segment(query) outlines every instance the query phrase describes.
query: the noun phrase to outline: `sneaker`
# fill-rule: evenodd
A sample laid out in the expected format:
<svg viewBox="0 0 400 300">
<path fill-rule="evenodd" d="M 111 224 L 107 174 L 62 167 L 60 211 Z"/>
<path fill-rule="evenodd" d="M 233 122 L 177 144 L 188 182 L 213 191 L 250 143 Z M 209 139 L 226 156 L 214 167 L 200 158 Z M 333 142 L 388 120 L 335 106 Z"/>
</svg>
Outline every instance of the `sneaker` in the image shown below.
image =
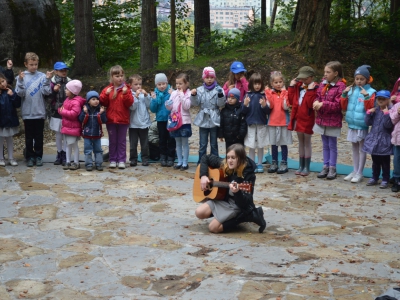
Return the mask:
<svg viewBox="0 0 400 300">
<path fill-rule="evenodd" d="M 370 178 L 367 183 L 366 185 L 369 186 L 373 186 L 378 184 L 378 181 L 373 178 Z"/>
<path fill-rule="evenodd" d="M 41 157 L 37 157 L 36 160 L 36 166 L 41 167 L 39 166 L 43 166 L 43 162 Z"/>
<path fill-rule="evenodd" d="M 334 167 L 330 166 L 329 169 L 328 173 L 326 177 L 326 179 L 331 180 L 335 179 L 337 176 L 336 167 Z"/>
<path fill-rule="evenodd" d="M 148 160 L 142 160 L 142 166 L 149 166 L 149 164 Z"/>
<path fill-rule="evenodd" d="M 317 178 L 326 178 L 329 172 L 329 167 L 323 167 L 322 171 L 317 175 Z"/>
<path fill-rule="evenodd" d="M 101 166 L 96 166 L 96 170 L 99 171 L 103 171 L 103 167 Z"/>
<path fill-rule="evenodd" d="M 32 157 L 30 158 L 29 158 L 27 163 L 27 167 L 33 167 L 35 163 L 35 159 Z"/>
<path fill-rule="evenodd" d="M 188 170 L 189 166 L 187 165 L 182 165 L 180 168 L 181 171 Z"/>
<path fill-rule="evenodd" d="M 137 166 L 137 160 L 135 159 L 136 160 L 131 160 L 130 162 L 130 166 L 133 167 L 133 166 Z"/>
<path fill-rule="evenodd" d="M 6 164 L 4 159 L 1 159 L 0 162 L 0 166 L 5 166 Z"/>
<path fill-rule="evenodd" d="M 356 172 L 351 172 L 350 174 L 345 177 L 344 178 L 345 181 L 349 181 L 353 179 L 352 178 L 356 175 Z"/>
<path fill-rule="evenodd" d="M 357 174 L 351 179 L 351 183 L 358 183 L 362 181 L 363 179 L 363 178 L 362 174 Z"/>
<path fill-rule="evenodd" d="M 389 187 L 389 183 L 386 181 L 382 181 L 379 188 L 381 189 L 385 189 Z"/>
<path fill-rule="evenodd" d="M 278 168 L 277 161 L 273 160 L 272 161 L 272 162 L 268 170 L 267 169 L 268 173 L 273 173 L 277 172 Z M 257 170 L 259 170 L 258 168 L 257 166 Z M 264 171 L 260 172 L 263 173 L 263 172 Z"/>
<path fill-rule="evenodd" d="M 86 171 L 90 171 L 89 172 L 93 170 L 93 167 L 91 166 L 86 166 Z"/>
<path fill-rule="evenodd" d="M 283 174 L 287 172 L 288 172 L 287 162 L 285 161 L 281 161 L 280 164 L 278 171 L 277 169 L 277 174 Z"/>
<path fill-rule="evenodd" d="M 109 168 L 116 168 L 117 166 L 116 162 L 111 162 L 110 161 Z"/>
<path fill-rule="evenodd" d="M 70 164 L 69 170 L 76 170 L 80 168 L 80 164 L 78 163 L 73 162 L 73 163 Z"/>
<path fill-rule="evenodd" d="M 262 165 L 260 164 L 261 165 L 257 165 L 257 167 L 255 171 L 257 172 L 255 173 L 264 173 L 264 169 Z"/>
<path fill-rule="evenodd" d="M 10 159 L 8 163 L 10 164 L 8 165 L 14 166 L 18 166 L 18 164 L 16 160 L 14 159 Z"/>
<path fill-rule="evenodd" d="M 119 162 L 118 164 L 118 168 L 121 169 L 125 169 L 125 163 L 123 162 Z"/>
<path fill-rule="evenodd" d="M 69 169 L 71 165 L 71 163 L 67 163 L 67 161 L 63 166 L 63 170 L 69 170 Z"/>
</svg>

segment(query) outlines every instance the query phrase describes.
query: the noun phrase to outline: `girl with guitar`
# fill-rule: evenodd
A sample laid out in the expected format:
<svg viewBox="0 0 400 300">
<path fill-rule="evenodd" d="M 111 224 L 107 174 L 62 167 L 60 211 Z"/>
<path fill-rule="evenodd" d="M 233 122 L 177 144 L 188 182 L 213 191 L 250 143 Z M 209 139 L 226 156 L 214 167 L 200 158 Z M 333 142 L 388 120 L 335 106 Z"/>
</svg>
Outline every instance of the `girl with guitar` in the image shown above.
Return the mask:
<svg viewBox="0 0 400 300">
<path fill-rule="evenodd" d="M 211 183 L 208 173 L 209 168 L 221 168 L 227 177 L 229 183 L 229 191 L 226 195 L 223 200 L 209 200 L 198 207 L 195 212 L 196 216 L 200 219 L 205 219 L 214 216 L 214 219 L 210 222 L 209 227 L 210 232 L 214 233 L 227 232 L 232 230 L 239 224 L 245 222 L 255 222 L 259 227 L 259 232 L 262 233 L 266 227 L 266 223 L 264 219 L 262 207 L 256 208 L 253 201 L 253 189 L 248 193 L 243 193 L 237 185 L 245 181 L 251 183 L 253 187 L 256 179 L 254 170 L 257 168 L 253 160 L 247 157 L 244 146 L 240 144 L 232 144 L 226 151 L 226 159 L 222 161 L 220 157 L 211 154 L 203 156 L 200 163 L 200 183 L 202 191 L 206 191 Z"/>
</svg>

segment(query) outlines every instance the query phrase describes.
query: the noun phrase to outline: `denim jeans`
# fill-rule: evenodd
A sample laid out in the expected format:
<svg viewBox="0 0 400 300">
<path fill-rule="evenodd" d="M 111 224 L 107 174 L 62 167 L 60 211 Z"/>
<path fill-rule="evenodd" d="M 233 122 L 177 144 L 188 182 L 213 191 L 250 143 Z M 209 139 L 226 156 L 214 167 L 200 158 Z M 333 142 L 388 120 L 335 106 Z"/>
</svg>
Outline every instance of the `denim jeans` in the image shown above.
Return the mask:
<svg viewBox="0 0 400 300">
<path fill-rule="evenodd" d="M 92 139 L 84 138 L 84 146 L 85 162 L 85 166 L 93 166 L 93 162 L 92 153 L 93 151 L 95 158 L 95 162 L 96 166 L 101 166 L 103 162 L 103 152 L 101 146 L 101 139 Z"/>
<path fill-rule="evenodd" d="M 393 177 L 400 179 L 400 146 L 398 146 L 394 145 L 393 148 L 394 153 L 393 164 L 394 166 Z"/>
<path fill-rule="evenodd" d="M 217 156 L 219 155 L 218 150 L 218 139 L 217 141 L 218 133 L 218 127 L 209 128 L 205 128 L 199 127 L 200 140 L 199 151 L 199 158 L 198 163 L 200 163 L 202 156 L 206 154 L 207 150 L 208 142 L 208 136 L 210 136 L 211 155 L 212 154 Z"/>
</svg>

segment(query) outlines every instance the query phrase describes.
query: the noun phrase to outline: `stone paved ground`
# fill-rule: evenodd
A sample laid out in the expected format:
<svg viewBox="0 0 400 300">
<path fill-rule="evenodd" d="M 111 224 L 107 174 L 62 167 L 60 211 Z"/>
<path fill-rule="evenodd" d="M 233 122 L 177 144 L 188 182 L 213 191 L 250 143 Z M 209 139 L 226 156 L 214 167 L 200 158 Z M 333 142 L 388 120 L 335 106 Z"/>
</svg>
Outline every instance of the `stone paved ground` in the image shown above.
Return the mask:
<svg viewBox="0 0 400 300">
<path fill-rule="evenodd" d="M 318 180 L 315 173 L 305 178 L 296 177 L 292 171 L 283 175 L 258 174 L 254 201 L 263 207 L 267 225 L 265 232 L 259 235 L 256 225 L 243 223 L 235 233 L 216 235 L 208 233 L 207 225 L 209 221 L 197 220 L 193 214 L 197 204 L 191 199 L 191 189 L 195 168 L 192 164 L 187 172 L 177 171 L 154 164 L 149 167 L 139 166 L 122 170 L 111 170 L 107 168 L 102 172 L 66 171 L 49 163 L 40 168 L 26 168 L 22 162 L 18 167 L 0 168 L 0 299 L 114 299 L 284 299 L 288 300 L 313 299 L 373 299 L 388 288 L 398 286 L 400 281 L 400 262 L 399 197 L 387 190 L 344 182 L 341 175 L 335 181 Z M 320 155 L 318 139 L 314 139 L 315 161 Z M 195 131 L 191 146 L 192 152 L 196 153 L 197 135 Z M 54 153 L 54 143 L 46 144 L 45 153 Z M 348 145 L 341 141 L 340 152 L 349 151 Z M 349 159 L 342 153 L 340 160 Z M 293 149 L 291 155 L 297 155 Z"/>
</svg>

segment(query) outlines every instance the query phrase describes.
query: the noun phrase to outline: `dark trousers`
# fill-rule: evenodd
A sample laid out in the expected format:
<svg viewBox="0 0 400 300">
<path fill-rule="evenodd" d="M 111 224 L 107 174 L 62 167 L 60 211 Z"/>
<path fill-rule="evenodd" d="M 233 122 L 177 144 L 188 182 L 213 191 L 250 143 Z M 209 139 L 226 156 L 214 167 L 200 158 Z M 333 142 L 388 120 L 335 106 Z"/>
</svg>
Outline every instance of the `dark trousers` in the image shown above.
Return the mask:
<svg viewBox="0 0 400 300">
<path fill-rule="evenodd" d="M 25 137 L 26 159 L 28 160 L 31 158 L 35 158 L 39 157 L 42 158 L 43 154 L 43 137 L 44 125 L 45 119 L 26 119 L 22 121 L 24 121 L 25 133 Z"/>
<path fill-rule="evenodd" d="M 130 152 L 130 161 L 135 160 L 137 160 L 138 156 L 137 145 L 138 147 L 138 141 L 140 141 L 141 151 L 141 157 L 142 161 L 144 160 L 148 160 L 149 156 L 149 150 L 148 133 L 149 129 L 147 128 L 129 128 L 129 132 Z"/>
<path fill-rule="evenodd" d="M 158 144 L 154 144 L 149 142 L 149 155 L 151 160 L 156 161 L 160 160 L 160 153 L 159 146 Z"/>
<path fill-rule="evenodd" d="M 376 180 L 376 182 L 379 178 L 382 169 L 382 181 L 384 181 L 388 182 L 390 178 L 390 155 L 381 155 L 383 156 L 377 155 L 371 155 L 373 163 L 372 166 L 372 178 Z"/>
<path fill-rule="evenodd" d="M 159 141 L 160 155 L 165 157 L 175 158 L 175 150 L 176 146 L 175 139 L 171 137 L 170 136 L 169 132 L 166 128 L 167 124 L 167 121 L 157 121 L 157 125 L 159 137 Z"/>
</svg>

